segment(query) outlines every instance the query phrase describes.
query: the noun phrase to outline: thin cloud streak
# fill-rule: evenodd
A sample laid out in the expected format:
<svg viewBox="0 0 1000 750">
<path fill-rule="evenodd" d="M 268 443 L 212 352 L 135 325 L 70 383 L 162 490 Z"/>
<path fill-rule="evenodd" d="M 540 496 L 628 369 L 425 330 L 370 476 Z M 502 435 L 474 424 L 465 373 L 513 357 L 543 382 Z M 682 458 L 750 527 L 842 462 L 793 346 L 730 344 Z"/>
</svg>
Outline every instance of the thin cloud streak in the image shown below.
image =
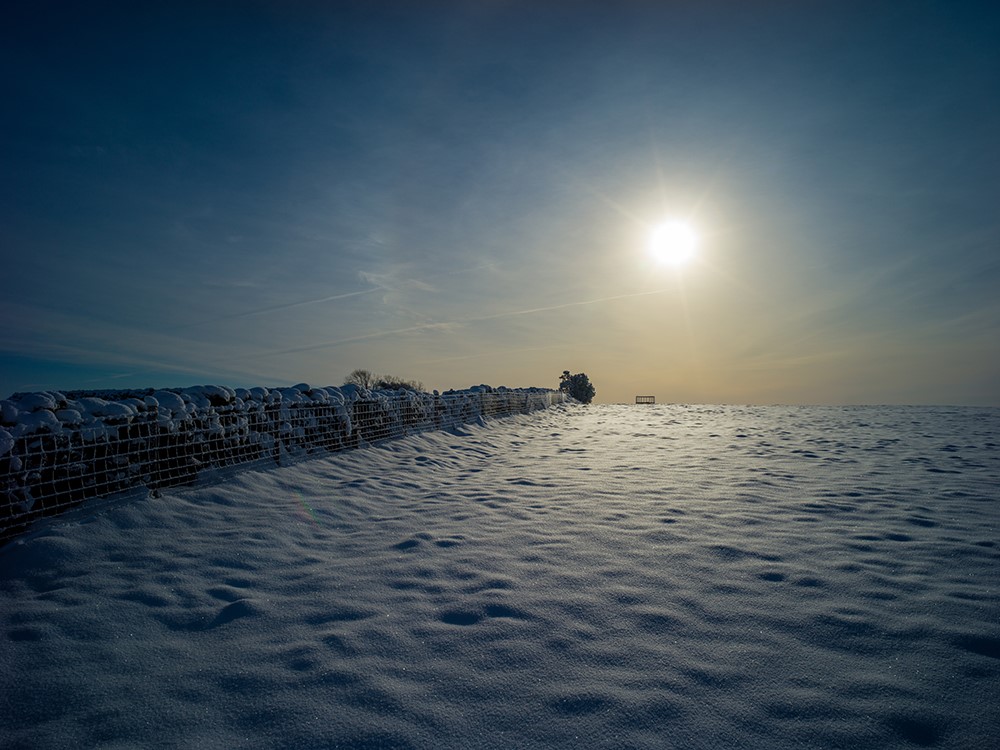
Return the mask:
<svg viewBox="0 0 1000 750">
<path fill-rule="evenodd" d="M 346 344 L 375 339 L 405 333 L 436 329 L 445 329 L 455 326 L 456 323 L 433 323 L 425 324 L 387 331 L 376 332 L 348 338 L 325 342 L 319 344 L 253 353 L 244 355 L 237 355 L 228 359 L 248 359 L 321 350 Z"/>
<path fill-rule="evenodd" d="M 320 298 L 272 306 L 226 315 L 217 315 L 203 321 L 177 326 L 174 330 L 185 330 L 221 321 L 237 319 L 318 304 L 365 295 L 384 290 L 381 286 L 370 289 L 346 293 Z"/>
<path fill-rule="evenodd" d="M 471 323 L 482 322 L 601 303 L 622 299 L 646 296 L 664 293 L 668 289 L 659 289 L 642 292 L 629 293 L 557 305 L 508 312 L 485 316 L 472 317 L 461 320 L 425 324 L 387 331 L 383 331 L 305 346 L 240 355 L 226 359 L 248 359 L 321 350 L 342 345 L 402 334 L 430 330 L 445 330 Z"/>
<path fill-rule="evenodd" d="M 466 322 L 476 322 L 506 318 L 575 307 L 595 304 L 622 299 L 661 294 L 668 291 L 666 288 L 641 292 L 629 293 L 557 305 L 496 314 L 487 316 L 469 318 Z"/>
<path fill-rule="evenodd" d="M 474 354 L 418 361 L 414 364 L 436 364 L 448 362 L 460 361 L 490 357 L 505 356 L 512 354 L 533 351 L 552 351 L 558 349 L 562 349 L 569 348 L 570 344 L 546 344 L 545 346 L 527 347 L 518 348 L 496 351 L 490 351 Z"/>
<path fill-rule="evenodd" d="M 19 319 L 31 322 L 16 331 L 8 330 L 0 339 L 0 352 L 10 352 L 47 361 L 63 361 L 117 369 L 128 368 L 130 372 L 119 375 L 118 379 L 146 373 L 169 372 L 206 376 L 206 363 L 219 352 L 219 344 L 185 339 L 173 335 L 172 331 L 149 331 L 122 324 L 98 323 L 85 317 L 68 315 L 34 306 L 24 306 L 16 304 L 0 306 L 8 319 Z M 253 380 L 259 373 L 224 366 L 215 368 L 212 377 L 224 376 Z M 237 358 L 216 356 L 214 363 L 227 363 Z M 64 334 L 58 341 L 46 333 L 57 329 Z"/>
</svg>

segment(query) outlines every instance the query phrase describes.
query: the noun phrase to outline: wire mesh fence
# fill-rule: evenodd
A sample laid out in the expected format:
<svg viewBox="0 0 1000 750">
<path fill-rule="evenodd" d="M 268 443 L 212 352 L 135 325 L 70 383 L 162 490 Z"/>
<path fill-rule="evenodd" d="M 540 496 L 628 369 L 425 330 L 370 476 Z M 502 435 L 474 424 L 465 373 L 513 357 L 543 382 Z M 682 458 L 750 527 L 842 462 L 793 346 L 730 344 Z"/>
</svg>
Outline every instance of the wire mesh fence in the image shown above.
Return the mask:
<svg viewBox="0 0 1000 750">
<path fill-rule="evenodd" d="M 322 388 L 291 398 L 238 399 L 204 399 L 197 405 L 172 394 L 183 407 L 174 412 L 154 399 L 127 399 L 126 408 L 110 408 L 122 405 L 105 402 L 101 417 L 70 427 L 56 418 L 75 420 L 63 410 L 40 409 L 28 414 L 36 424 L 0 434 L 5 444 L 0 444 L 0 544 L 24 532 L 36 519 L 61 513 L 90 499 L 132 491 L 192 484 L 208 470 L 237 466 L 253 467 L 280 464 L 430 430 L 453 428 L 486 417 L 500 417 L 534 411 L 565 400 L 565 394 L 541 389 L 509 389 L 433 394 L 400 391 L 347 400 L 331 400 Z M 160 402 L 168 400 L 160 391 Z"/>
</svg>

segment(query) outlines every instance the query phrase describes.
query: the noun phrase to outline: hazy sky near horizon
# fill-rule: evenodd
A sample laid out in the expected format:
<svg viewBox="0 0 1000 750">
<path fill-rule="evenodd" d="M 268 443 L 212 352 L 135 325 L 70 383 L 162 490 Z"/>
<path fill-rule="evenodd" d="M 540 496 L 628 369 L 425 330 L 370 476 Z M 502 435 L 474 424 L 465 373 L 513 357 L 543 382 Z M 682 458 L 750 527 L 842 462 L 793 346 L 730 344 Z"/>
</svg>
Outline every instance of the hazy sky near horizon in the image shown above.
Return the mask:
<svg viewBox="0 0 1000 750">
<path fill-rule="evenodd" d="M 601 401 L 630 401 L 637 393 L 680 402 L 1000 404 L 1000 5 L 984 2 L 300 2 L 27 3 L 6 12 L 0 32 L 4 117 L 0 119 L 0 398 L 16 390 L 225 385 L 338 384 L 356 366 L 416 379 L 438 390 L 475 384 L 555 386 L 563 369 L 588 372 Z M 658 267 L 645 252 L 649 230 L 667 217 L 689 221 L 701 239 L 696 260 L 680 269 Z"/>
</svg>

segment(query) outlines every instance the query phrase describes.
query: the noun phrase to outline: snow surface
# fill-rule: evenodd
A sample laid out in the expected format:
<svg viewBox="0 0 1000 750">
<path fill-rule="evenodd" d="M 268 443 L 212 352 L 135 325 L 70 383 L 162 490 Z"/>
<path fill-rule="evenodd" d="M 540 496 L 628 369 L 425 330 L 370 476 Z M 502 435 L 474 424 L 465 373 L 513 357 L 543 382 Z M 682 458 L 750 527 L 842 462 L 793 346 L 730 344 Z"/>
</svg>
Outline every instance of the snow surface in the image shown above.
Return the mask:
<svg viewBox="0 0 1000 750">
<path fill-rule="evenodd" d="M 287 467 L 241 473 L 218 486 L 172 491 L 59 523 L 0 551 L 2 748 L 375 748 L 987 748 L 1000 736 L 1000 534 L 1000 409 L 580 406 L 574 404 L 458 430 L 425 434 Z"/>
</svg>

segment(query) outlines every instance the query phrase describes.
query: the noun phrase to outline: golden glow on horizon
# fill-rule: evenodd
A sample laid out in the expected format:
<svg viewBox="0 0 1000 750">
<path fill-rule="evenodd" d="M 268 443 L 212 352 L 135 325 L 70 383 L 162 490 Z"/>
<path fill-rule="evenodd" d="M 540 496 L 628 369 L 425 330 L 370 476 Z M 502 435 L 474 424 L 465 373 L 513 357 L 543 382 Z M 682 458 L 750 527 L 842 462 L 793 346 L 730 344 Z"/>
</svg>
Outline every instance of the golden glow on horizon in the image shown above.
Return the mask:
<svg viewBox="0 0 1000 750">
<path fill-rule="evenodd" d="M 697 247 L 697 236 L 691 226 L 683 222 L 677 221 L 667 221 L 653 228 L 648 239 L 648 253 L 654 260 L 663 265 L 678 267 L 685 265 L 694 257 Z"/>
</svg>

